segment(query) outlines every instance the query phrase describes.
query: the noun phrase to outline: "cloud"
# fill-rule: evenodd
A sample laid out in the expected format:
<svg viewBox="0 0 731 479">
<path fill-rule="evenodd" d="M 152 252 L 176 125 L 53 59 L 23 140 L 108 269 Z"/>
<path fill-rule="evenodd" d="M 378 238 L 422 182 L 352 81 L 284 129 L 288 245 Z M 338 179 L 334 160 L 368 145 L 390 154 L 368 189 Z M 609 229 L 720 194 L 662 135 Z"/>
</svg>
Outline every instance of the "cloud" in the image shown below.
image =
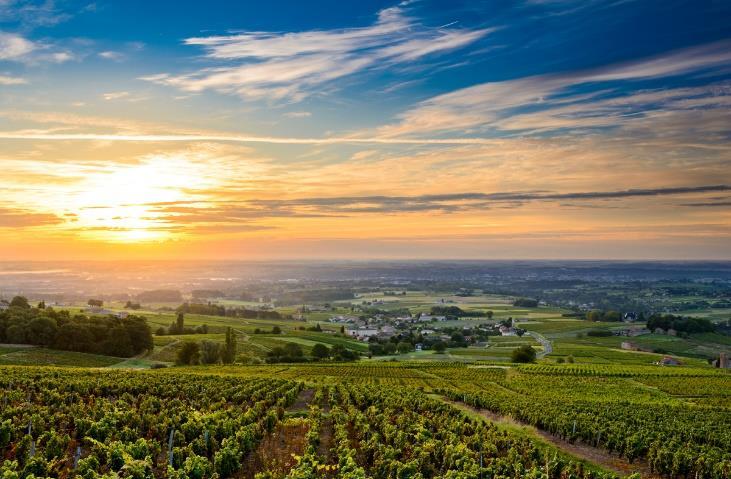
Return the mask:
<svg viewBox="0 0 731 479">
<path fill-rule="evenodd" d="M 0 22 L 17 22 L 27 27 L 52 26 L 67 20 L 73 16 L 68 13 L 59 11 L 55 6 L 55 2 L 46 0 L 35 1 L 31 0 L 0 0 Z"/>
<path fill-rule="evenodd" d="M 652 104 L 652 99 L 645 97 L 645 103 L 637 101 L 643 97 L 624 97 L 621 90 L 616 89 L 620 82 L 644 80 L 702 72 L 731 62 L 731 40 L 683 49 L 654 57 L 587 70 L 546 74 L 496 82 L 489 82 L 465 88 L 431 98 L 398 116 L 398 122 L 378 129 L 380 134 L 388 136 L 412 135 L 473 129 L 505 131 L 603 127 L 620 123 L 619 113 L 626 119 L 633 112 L 642 112 L 644 107 Z M 611 106 L 606 97 L 614 97 L 613 115 L 607 117 L 605 108 Z M 710 90 L 704 96 L 713 98 L 718 94 Z M 659 97 L 663 92 L 655 92 Z"/>
<path fill-rule="evenodd" d="M 284 116 L 288 118 L 306 118 L 311 116 L 311 112 L 307 111 L 291 111 L 293 112 L 288 112 L 283 115 Z"/>
<path fill-rule="evenodd" d="M 47 214 L 39 213 L 22 209 L 4 207 L 0 207 L 0 228 L 30 227 L 37 226 L 41 226 L 61 223 L 62 221 L 58 216 L 51 214 Z"/>
<path fill-rule="evenodd" d="M 107 101 L 116 100 L 127 98 L 130 96 L 130 92 L 124 91 L 117 91 L 119 92 L 114 92 L 104 93 L 102 96 L 103 99 Z"/>
<path fill-rule="evenodd" d="M 0 32 L 0 60 L 11 61 L 19 61 L 37 49 L 38 45 L 31 41 L 21 36 L 16 34 Z"/>
<path fill-rule="evenodd" d="M 377 21 L 369 27 L 320 30 L 291 33 L 265 32 L 244 32 L 230 35 L 188 38 L 184 44 L 203 48 L 212 66 L 182 74 L 164 73 L 143 77 L 144 80 L 175 87 L 185 91 L 196 92 L 211 90 L 248 98 L 299 101 L 338 79 L 370 70 L 411 63 L 422 58 L 460 48 L 475 42 L 489 34 L 491 29 L 430 28 L 407 16 L 402 5 L 379 11 Z"/>
<path fill-rule="evenodd" d="M 23 78 L 19 77 L 15 77 L 0 75 L 0 85 L 10 86 L 13 85 L 18 85 L 27 84 L 27 80 Z"/>
<path fill-rule="evenodd" d="M 230 134 L 156 134 L 80 133 L 57 133 L 32 130 L 26 131 L 0 131 L 0 139 L 59 141 L 107 141 L 130 142 L 202 142 L 257 143 L 307 145 L 362 144 L 448 145 L 494 144 L 494 140 L 481 138 L 435 138 L 431 139 L 362 137 L 283 137 L 253 136 Z"/>
<path fill-rule="evenodd" d="M 73 54 L 66 50 L 50 44 L 35 42 L 15 33 L 9 33 L 0 31 L 0 61 L 8 61 L 28 63 L 63 63 L 71 60 L 75 58 Z"/>
<path fill-rule="evenodd" d="M 598 200 L 613 200 L 694 195 L 731 191 L 731 185 L 704 185 L 663 188 L 573 192 L 564 193 L 535 191 L 519 192 L 496 192 L 492 193 L 472 192 L 410 196 L 360 196 L 314 197 L 280 200 L 203 201 L 189 201 L 167 202 L 129 206 L 146 206 L 170 221 L 176 223 L 216 222 L 220 223 L 269 218 L 294 217 L 302 218 L 337 217 L 365 214 L 390 214 L 428 212 L 451 213 L 485 210 L 491 208 L 517 208 L 527 203 L 542 202 L 590 202 Z"/>
<path fill-rule="evenodd" d="M 120 61 L 124 58 L 124 54 L 114 51 L 103 51 L 99 53 L 98 52 L 98 56 L 104 59 L 115 61 Z"/>
</svg>

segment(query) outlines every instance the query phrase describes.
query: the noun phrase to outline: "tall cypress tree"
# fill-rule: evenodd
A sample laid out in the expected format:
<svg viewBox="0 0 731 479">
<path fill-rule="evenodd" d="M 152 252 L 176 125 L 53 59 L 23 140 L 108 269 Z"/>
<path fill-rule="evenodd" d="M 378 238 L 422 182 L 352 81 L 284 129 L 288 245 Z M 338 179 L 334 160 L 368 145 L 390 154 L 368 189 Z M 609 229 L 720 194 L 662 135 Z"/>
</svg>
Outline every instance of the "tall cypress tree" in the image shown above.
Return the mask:
<svg viewBox="0 0 731 479">
<path fill-rule="evenodd" d="M 230 364 L 234 362 L 236 355 L 236 339 L 235 334 L 232 328 L 228 327 L 226 331 L 225 344 L 224 353 L 223 351 L 222 359 L 225 364 Z"/>
</svg>

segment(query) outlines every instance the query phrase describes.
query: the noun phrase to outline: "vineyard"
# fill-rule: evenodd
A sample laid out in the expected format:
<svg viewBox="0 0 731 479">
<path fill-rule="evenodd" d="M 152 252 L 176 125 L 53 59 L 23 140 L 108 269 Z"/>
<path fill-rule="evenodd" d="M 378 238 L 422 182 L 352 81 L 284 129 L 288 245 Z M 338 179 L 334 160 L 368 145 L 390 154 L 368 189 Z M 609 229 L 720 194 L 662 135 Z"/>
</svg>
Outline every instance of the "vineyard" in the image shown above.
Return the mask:
<svg viewBox="0 0 731 479">
<path fill-rule="evenodd" d="M 360 478 L 421 477 L 475 478 L 482 477 L 608 478 L 613 477 L 538 446 L 524 437 L 513 436 L 484 421 L 468 417 L 461 411 L 412 388 L 399 389 L 362 386 L 344 383 L 304 390 L 304 383 L 285 380 L 176 374 L 81 371 L 28 368 L 3 369 L 1 387 L 0 450 L 4 458 L 0 473 L 5 478 L 62 477 L 198 478 L 217 477 L 297 478 L 314 477 Z M 256 459 L 272 455 L 259 450 L 262 444 L 300 452 L 289 461 L 277 462 Z M 308 412 L 292 410 L 306 392 Z M 283 445 L 272 439 L 284 433 Z"/>
<path fill-rule="evenodd" d="M 303 385 L 291 381 L 253 379 L 249 380 L 179 376 L 161 376 L 113 373 L 15 369 L 3 369 L 1 378 L 0 451 L 5 459 L 0 469 L 2 478 L 55 477 L 125 477 L 140 478 L 163 477 L 229 477 L 241 469 L 242 460 L 283 417 L 284 407 L 294 401 Z"/>
<path fill-rule="evenodd" d="M 0 392 L 0 475 L 4 478 L 58 477 L 205 478 L 289 479 L 322 477 L 339 478 L 604 478 L 617 477 L 533 437 L 455 407 L 461 403 L 532 426 L 571 443 L 585 444 L 643 464 L 662 477 L 731 478 L 731 408 L 731 375 L 709 370 L 590 365 L 556 367 L 472 365 L 441 363 L 381 363 L 177 368 L 143 372 L 17 367 L 1 367 Z"/>
</svg>

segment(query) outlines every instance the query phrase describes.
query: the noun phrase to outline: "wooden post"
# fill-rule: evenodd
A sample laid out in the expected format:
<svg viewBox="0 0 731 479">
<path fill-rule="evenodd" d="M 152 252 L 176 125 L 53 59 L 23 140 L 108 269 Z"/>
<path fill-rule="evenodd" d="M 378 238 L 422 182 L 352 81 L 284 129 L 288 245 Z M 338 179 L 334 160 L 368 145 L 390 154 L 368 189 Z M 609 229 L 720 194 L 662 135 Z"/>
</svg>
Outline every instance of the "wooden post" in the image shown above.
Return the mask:
<svg viewBox="0 0 731 479">
<path fill-rule="evenodd" d="M 171 428 L 168 444 L 168 462 L 171 467 L 173 464 L 173 448 L 174 428 Z"/>
</svg>

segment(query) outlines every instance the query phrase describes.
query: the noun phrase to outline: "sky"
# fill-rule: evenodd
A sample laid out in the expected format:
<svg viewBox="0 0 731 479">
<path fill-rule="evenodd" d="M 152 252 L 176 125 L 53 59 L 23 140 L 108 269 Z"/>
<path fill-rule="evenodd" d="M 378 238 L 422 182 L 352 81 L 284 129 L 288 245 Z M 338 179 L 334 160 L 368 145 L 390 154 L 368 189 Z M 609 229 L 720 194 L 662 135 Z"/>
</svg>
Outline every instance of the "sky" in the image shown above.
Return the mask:
<svg viewBox="0 0 731 479">
<path fill-rule="evenodd" d="M 538 0 L 490 1 L 282 1 L 0 0 L 0 260 L 121 259 L 572 259 L 731 259 L 731 1 Z"/>
</svg>

